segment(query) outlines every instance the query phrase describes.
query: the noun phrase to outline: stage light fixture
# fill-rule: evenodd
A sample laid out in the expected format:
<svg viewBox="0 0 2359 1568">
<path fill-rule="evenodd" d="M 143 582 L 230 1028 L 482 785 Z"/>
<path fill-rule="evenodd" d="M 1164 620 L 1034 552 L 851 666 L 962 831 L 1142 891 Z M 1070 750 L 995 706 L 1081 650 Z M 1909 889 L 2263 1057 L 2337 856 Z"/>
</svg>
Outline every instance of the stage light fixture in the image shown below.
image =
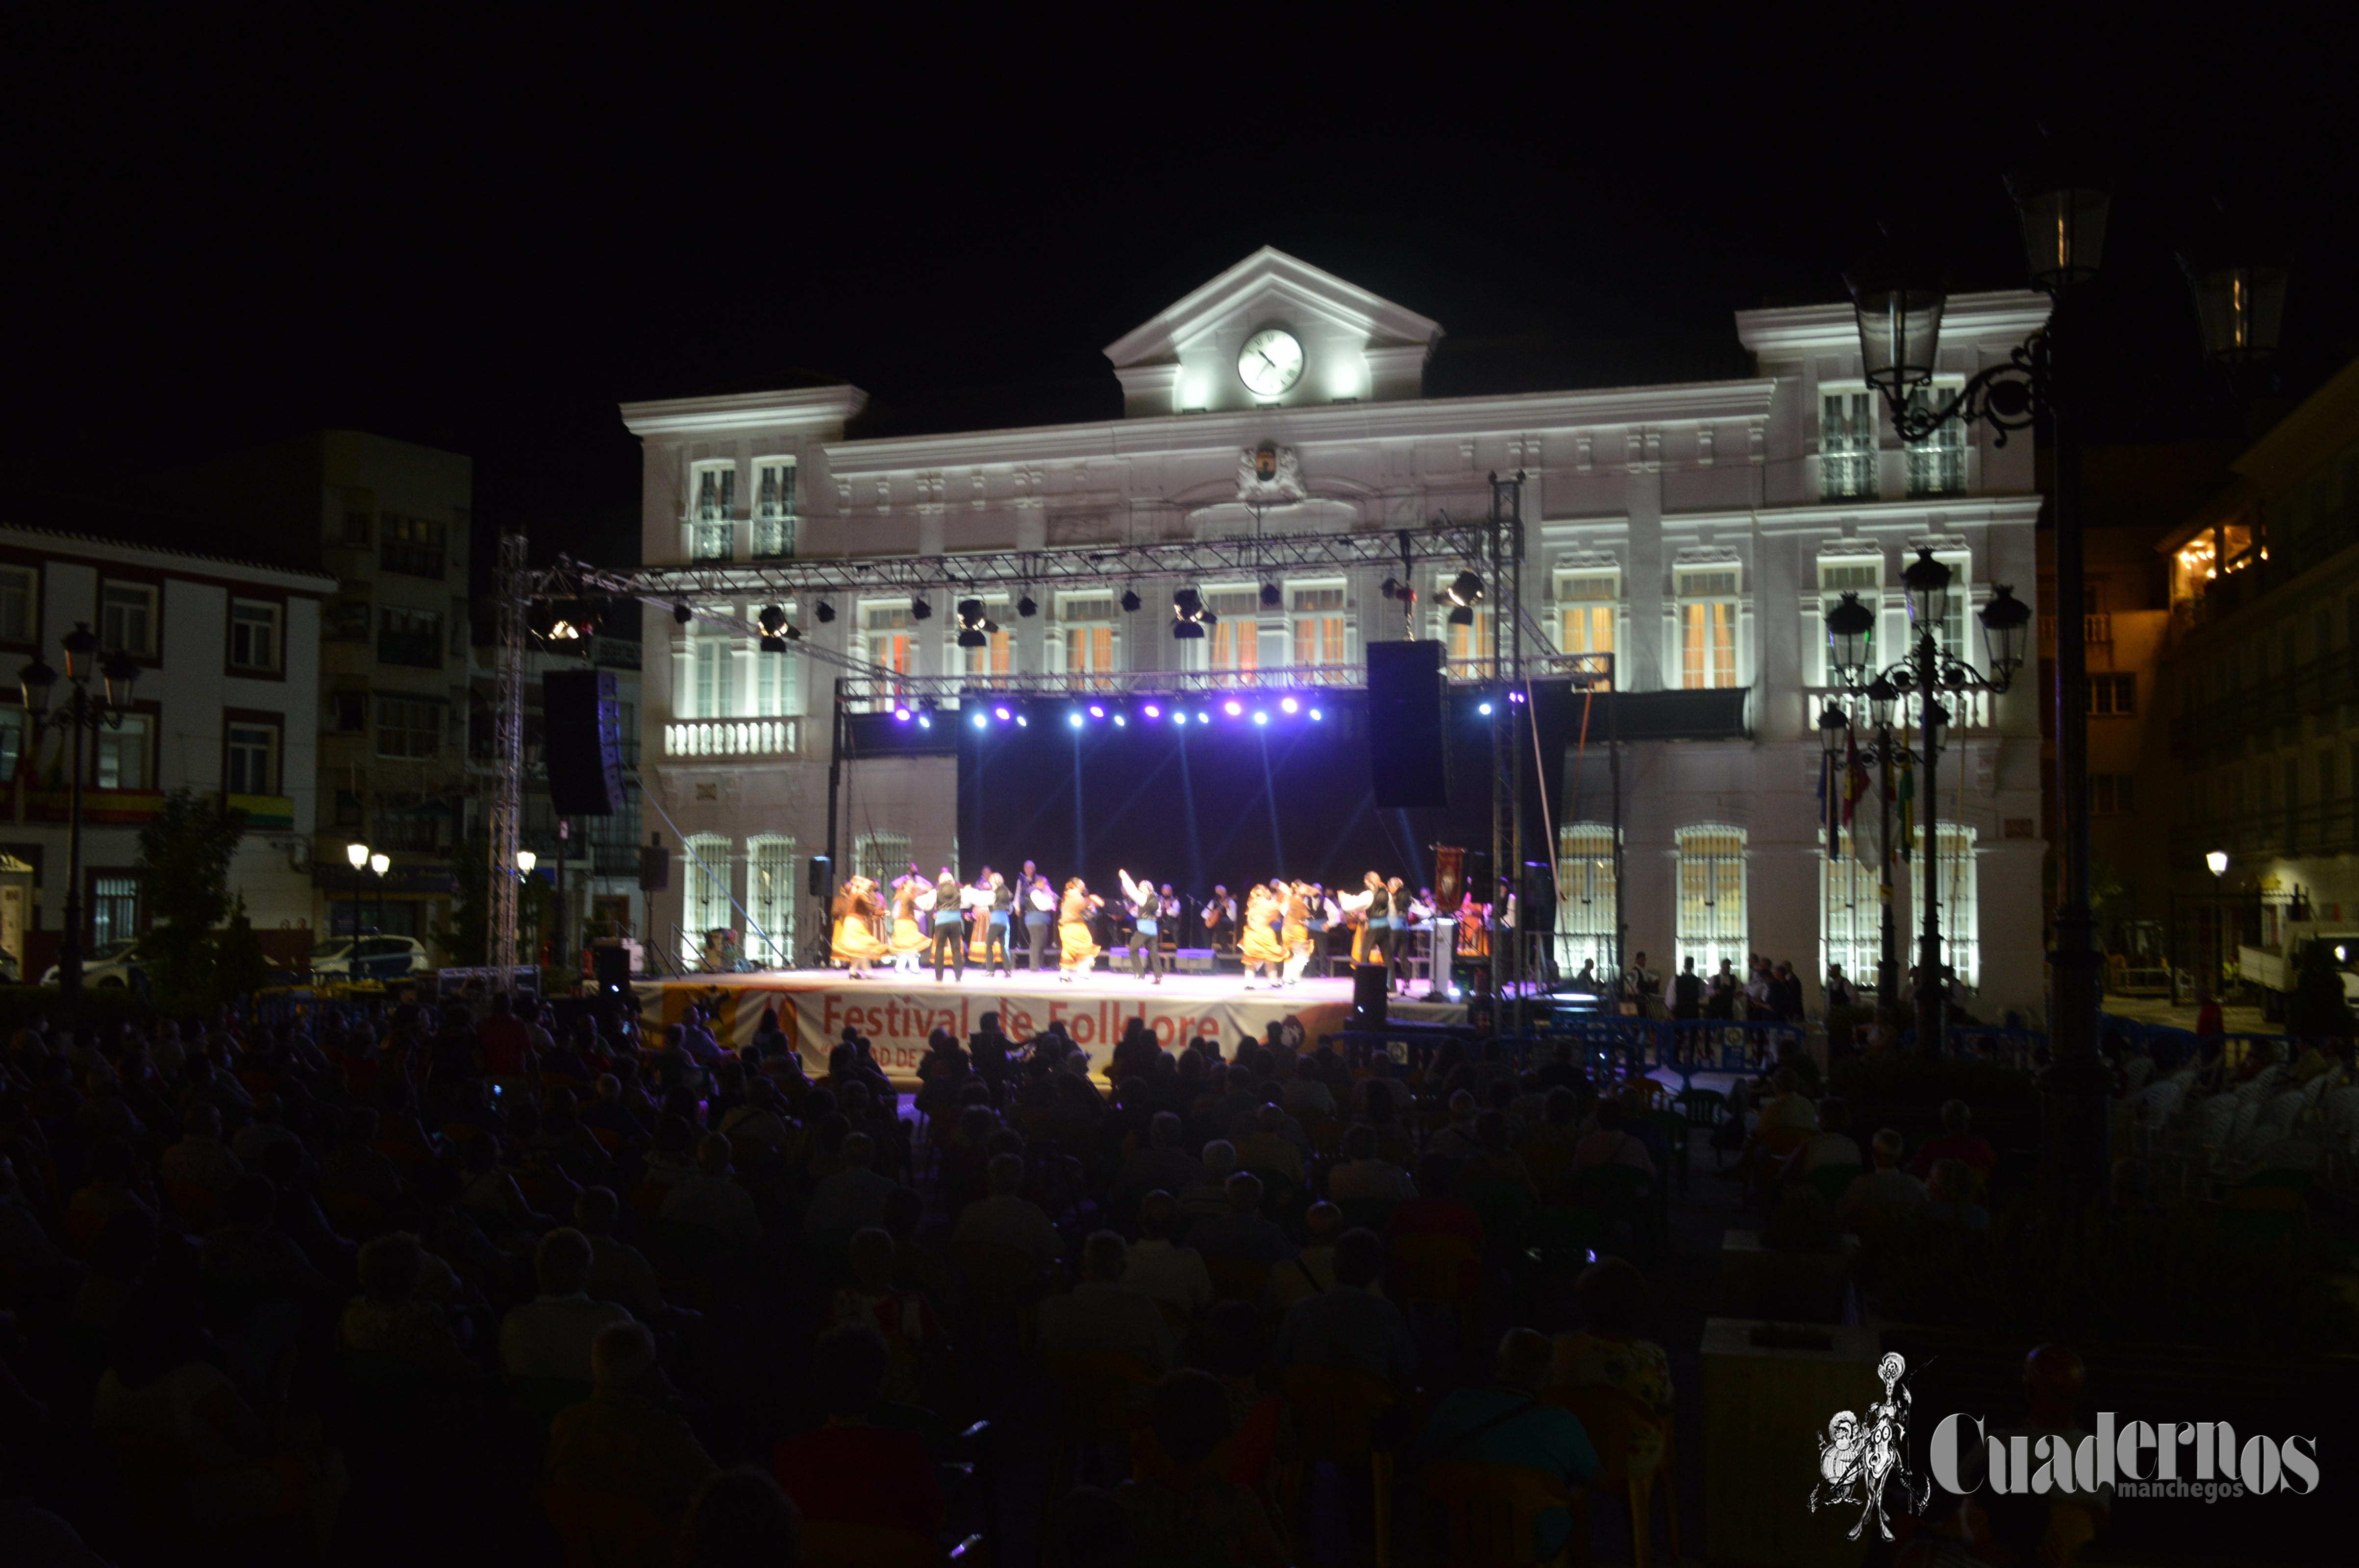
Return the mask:
<svg viewBox="0 0 2359 1568">
<path fill-rule="evenodd" d="M 1266 711 L 1256 709 L 1253 715 L 1253 721 L 1258 725 L 1266 725 L 1268 721 L 1268 715 Z"/>
<path fill-rule="evenodd" d="M 1010 709 L 1005 706 L 998 706 L 994 711 L 996 718 L 1003 722 L 1008 720 L 1012 715 Z"/>
<path fill-rule="evenodd" d="M 1126 613 L 1135 612 L 1140 608 L 1142 600 L 1134 587 L 1126 587 L 1120 599 L 1121 609 Z"/>
<path fill-rule="evenodd" d="M 986 728 L 987 719 L 984 714 L 979 712 L 973 717 L 973 725 L 979 730 Z"/>
<path fill-rule="evenodd" d="M 1017 714 L 1014 722 L 1020 728 L 1028 728 L 1028 718 L 1022 714 Z"/>
<path fill-rule="evenodd" d="M 785 638 L 774 635 L 765 635 L 758 640 L 758 650 L 764 654 L 786 654 L 788 650 L 788 643 Z"/>
<path fill-rule="evenodd" d="M 1202 724 L 1209 724 L 1211 720 L 1209 712 L 1200 711 L 1197 716 L 1198 723 Z"/>
<path fill-rule="evenodd" d="M 1105 711 L 1103 706 L 1098 704 L 1091 704 L 1088 710 L 1090 717 L 1093 719 L 1103 719 L 1105 715 Z"/>
<path fill-rule="evenodd" d="M 989 636 L 997 633 L 1000 628 L 987 618 L 983 601 L 977 598 L 969 598 L 957 601 L 956 611 L 960 628 L 956 640 L 957 646 L 963 648 L 982 648 L 987 646 Z"/>
<path fill-rule="evenodd" d="M 1020 618 L 1031 618 L 1037 615 L 1038 609 L 1038 603 L 1027 592 L 1018 600 L 1016 609 Z"/>
<path fill-rule="evenodd" d="M 687 625 L 693 618 L 693 612 L 690 606 L 683 601 L 673 606 L 672 615 L 677 624 Z"/>
<path fill-rule="evenodd" d="M 1232 717 L 1236 717 L 1241 715 L 1243 711 L 1242 705 L 1234 699 L 1223 704 L 1223 712 Z"/>
<path fill-rule="evenodd" d="M 1490 716 L 1493 711 L 1493 705 L 1487 700 L 1478 704 L 1478 713 L 1484 716 Z"/>
<path fill-rule="evenodd" d="M 1299 711 L 1299 704 L 1295 697 L 1289 696 L 1281 699 L 1280 707 L 1283 711 L 1288 714 L 1293 714 Z"/>
<path fill-rule="evenodd" d="M 756 618 L 756 623 L 765 634 L 775 636 L 780 633 L 785 627 L 789 617 L 780 605 L 773 604 L 761 609 Z"/>
<path fill-rule="evenodd" d="M 1204 607 L 1200 591 L 1193 588 L 1180 588 L 1173 593 L 1173 635 L 1176 640 L 1201 639 L 1204 635 L 1204 625 L 1215 619 Z"/>
<path fill-rule="evenodd" d="M 912 620 L 920 621 L 930 619 L 932 612 L 932 606 L 929 598 L 922 594 L 912 596 L 910 603 L 910 612 Z"/>
<path fill-rule="evenodd" d="M 799 628 L 788 624 L 785 630 L 785 638 L 789 643 L 797 642 L 802 640 L 803 634 Z"/>
<path fill-rule="evenodd" d="M 1388 576 L 1380 585 L 1380 592 L 1385 599 L 1391 600 L 1397 598 L 1399 589 L 1399 583 L 1396 578 Z"/>
<path fill-rule="evenodd" d="M 1309 710 L 1308 718 L 1314 722 L 1322 720 L 1322 714 L 1321 709 L 1314 708 Z"/>
<path fill-rule="evenodd" d="M 929 730 L 931 726 L 931 717 L 929 713 L 919 712 L 917 717 L 917 722 L 919 728 Z"/>
<path fill-rule="evenodd" d="M 1281 602 L 1281 590 L 1275 582 L 1264 582 L 1259 589 L 1259 602 L 1266 609 L 1277 609 Z"/>
<path fill-rule="evenodd" d="M 1453 607 L 1447 617 L 1449 623 L 1455 625 L 1471 625 L 1473 621 L 1473 606 L 1484 599 L 1484 584 L 1479 575 L 1471 569 L 1460 571 L 1444 590 L 1443 596 Z"/>
<path fill-rule="evenodd" d="M 1078 710 L 1068 713 L 1069 724 L 1072 727 L 1079 729 L 1083 724 L 1083 717 Z"/>
<path fill-rule="evenodd" d="M 823 599 L 818 602 L 815 611 L 816 619 L 822 624 L 832 622 L 836 618 L 836 611 L 831 601 Z"/>
<path fill-rule="evenodd" d="M 1113 717 L 1113 723 L 1118 727 L 1126 727 L 1127 720 L 1122 713 L 1116 712 Z"/>
<path fill-rule="evenodd" d="M 1150 719 L 1160 719 L 1160 709 L 1157 705 L 1149 703 L 1144 706 L 1142 710 L 1145 717 Z"/>
<path fill-rule="evenodd" d="M 906 722 L 909 720 L 912 716 L 911 711 L 907 705 L 897 705 L 895 711 L 895 717 L 897 721 Z"/>
</svg>

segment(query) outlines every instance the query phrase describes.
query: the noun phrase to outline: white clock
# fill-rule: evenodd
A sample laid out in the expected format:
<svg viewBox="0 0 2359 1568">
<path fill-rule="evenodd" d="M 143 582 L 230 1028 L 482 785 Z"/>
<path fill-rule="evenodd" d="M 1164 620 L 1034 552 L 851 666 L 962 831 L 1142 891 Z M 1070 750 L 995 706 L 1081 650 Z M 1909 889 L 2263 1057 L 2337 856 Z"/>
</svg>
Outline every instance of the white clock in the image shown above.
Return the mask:
<svg viewBox="0 0 2359 1568">
<path fill-rule="evenodd" d="M 1304 369 L 1304 353 L 1299 341 L 1290 333 L 1281 329 L 1270 328 L 1257 331 L 1246 340 L 1237 360 L 1240 378 L 1250 391 L 1263 397 L 1276 397 L 1295 386 Z"/>
</svg>

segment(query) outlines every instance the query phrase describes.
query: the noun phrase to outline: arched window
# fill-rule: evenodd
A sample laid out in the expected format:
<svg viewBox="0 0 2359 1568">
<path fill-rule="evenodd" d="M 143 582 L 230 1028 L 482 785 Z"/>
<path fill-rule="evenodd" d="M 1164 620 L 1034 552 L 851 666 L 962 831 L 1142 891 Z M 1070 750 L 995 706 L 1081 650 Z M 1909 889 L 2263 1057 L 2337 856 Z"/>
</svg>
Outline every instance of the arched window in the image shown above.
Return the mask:
<svg viewBox="0 0 2359 1568">
<path fill-rule="evenodd" d="M 1729 960 L 1743 978 L 1748 957 L 1745 831 L 1734 826 L 1706 825 L 1680 829 L 1676 837 L 1678 861 L 1678 956 L 1680 960 L 1692 957 L 1701 974 L 1715 973 L 1722 959 Z"/>
<path fill-rule="evenodd" d="M 756 965 L 784 968 L 794 966 L 796 899 L 795 863 L 796 846 L 793 838 L 767 835 L 749 839 L 747 902 L 750 923 L 745 944 L 745 956 Z"/>
<path fill-rule="evenodd" d="M 1598 976 L 1609 979 L 1614 971 L 1615 910 L 1615 833 L 1610 823 L 1568 823 L 1560 829 L 1559 902 L 1556 930 L 1556 959 L 1562 976 L 1576 975 L 1584 963 L 1594 963 Z"/>
<path fill-rule="evenodd" d="M 682 962 L 691 968 L 703 968 L 708 932 L 734 926 L 731 899 L 731 839 L 720 835 L 698 835 L 688 838 L 683 874 L 686 900 L 679 939 Z"/>
<path fill-rule="evenodd" d="M 1931 870 L 1944 960 L 1969 987 L 1978 986 L 1979 946 L 1976 832 L 1973 827 L 1946 822 L 1938 825 L 1939 864 Z M 1922 896 L 1926 870 L 1922 854 L 1923 831 L 1920 827 L 1914 838 L 1918 855 L 1910 880 L 1909 928 L 1903 944 L 1908 963 L 1918 952 L 1916 935 L 1922 931 Z"/>
<path fill-rule="evenodd" d="M 1822 860 L 1821 932 L 1821 978 L 1828 966 L 1840 963 L 1845 975 L 1856 987 L 1874 987 L 1881 951 L 1880 881 L 1874 862 L 1875 829 L 1871 822 L 1863 840 L 1854 838 L 1854 828 L 1843 828 L 1836 856 Z M 1869 858 L 1863 862 L 1857 851 L 1864 851 Z"/>
</svg>

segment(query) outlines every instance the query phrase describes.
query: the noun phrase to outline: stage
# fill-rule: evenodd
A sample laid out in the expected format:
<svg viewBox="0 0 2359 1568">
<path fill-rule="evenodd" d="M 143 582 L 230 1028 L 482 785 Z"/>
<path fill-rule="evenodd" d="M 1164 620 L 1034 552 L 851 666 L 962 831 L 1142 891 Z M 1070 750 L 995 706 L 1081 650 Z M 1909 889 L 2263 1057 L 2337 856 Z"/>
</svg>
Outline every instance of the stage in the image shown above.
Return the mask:
<svg viewBox="0 0 2359 1568">
<path fill-rule="evenodd" d="M 914 1075 L 933 1028 L 947 1027 L 962 1044 L 986 1011 L 997 1011 L 1005 1033 L 1022 1043 L 1057 1021 L 1102 1071 L 1129 1019 L 1143 1016 L 1166 1049 L 1177 1051 L 1195 1037 L 1217 1038 L 1226 1057 L 1242 1038 L 1263 1039 L 1268 1023 L 1298 1019 L 1309 1045 L 1343 1025 L 1352 1007 L 1352 983 L 1347 978 L 1307 979 L 1290 987 L 1249 986 L 1240 975 L 1165 975 L 1160 984 L 1103 968 L 1079 973 L 1069 985 L 1049 972 L 995 976 L 971 967 L 963 979 L 877 970 L 862 981 L 841 970 L 792 970 L 699 975 L 633 982 L 643 1021 L 652 1033 L 675 1022 L 690 1002 L 717 1002 L 721 1039 L 733 1049 L 750 1045 L 765 1009 L 773 1009 L 813 1076 L 825 1072 L 827 1054 L 848 1025 L 870 1040 L 878 1064 L 896 1077 Z M 1408 1000 L 1395 995 L 1387 1015 L 1402 1022 L 1459 1023 L 1467 1016 L 1463 1005 Z"/>
</svg>

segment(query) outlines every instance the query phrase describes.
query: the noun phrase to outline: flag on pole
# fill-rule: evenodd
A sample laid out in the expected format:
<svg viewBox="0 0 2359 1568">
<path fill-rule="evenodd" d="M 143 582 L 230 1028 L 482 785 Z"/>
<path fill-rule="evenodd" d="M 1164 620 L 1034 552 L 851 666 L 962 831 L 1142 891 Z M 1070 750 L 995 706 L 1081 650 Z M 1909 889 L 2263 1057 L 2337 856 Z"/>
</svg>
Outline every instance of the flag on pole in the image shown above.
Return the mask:
<svg viewBox="0 0 2359 1568">
<path fill-rule="evenodd" d="M 1822 752 L 1821 775 L 1818 784 L 1818 806 L 1821 824 L 1826 835 L 1827 856 L 1830 860 L 1836 859 L 1838 851 L 1838 835 L 1836 829 L 1835 791 L 1832 783 L 1833 757 L 1830 754 Z"/>
<path fill-rule="evenodd" d="M 1855 733 L 1847 732 L 1843 816 L 1843 824 L 1856 832 L 1854 823 L 1856 804 L 1866 791 L 1866 781 L 1864 770 L 1859 759 Z"/>
</svg>

